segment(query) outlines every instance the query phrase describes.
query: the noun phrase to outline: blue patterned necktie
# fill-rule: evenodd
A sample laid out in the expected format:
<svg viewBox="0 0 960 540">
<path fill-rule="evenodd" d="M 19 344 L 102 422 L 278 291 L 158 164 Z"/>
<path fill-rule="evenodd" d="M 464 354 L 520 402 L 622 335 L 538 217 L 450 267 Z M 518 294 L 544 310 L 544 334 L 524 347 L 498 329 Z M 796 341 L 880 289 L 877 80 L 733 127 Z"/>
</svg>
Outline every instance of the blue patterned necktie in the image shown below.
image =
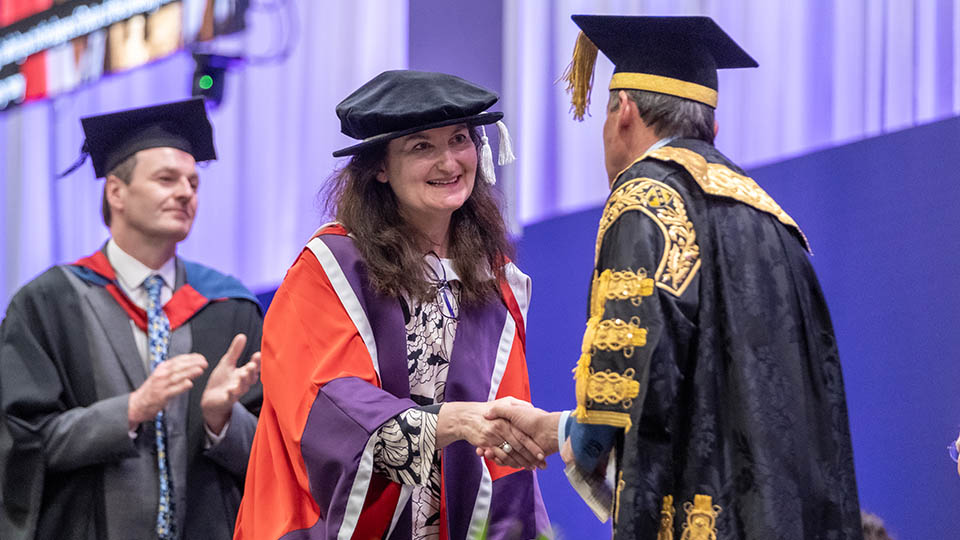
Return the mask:
<svg viewBox="0 0 960 540">
<path fill-rule="evenodd" d="M 174 516 L 173 488 L 169 470 L 169 463 L 167 453 L 164 411 L 160 410 L 155 419 L 155 426 L 159 481 L 159 501 L 156 526 L 158 540 L 173 540 L 177 538 Z M 143 282 L 148 295 L 147 318 L 147 330 L 149 357 L 151 362 L 151 371 L 167 358 L 170 333 L 169 321 L 162 309 L 161 292 L 163 281 L 159 275 L 152 275 Z"/>
</svg>

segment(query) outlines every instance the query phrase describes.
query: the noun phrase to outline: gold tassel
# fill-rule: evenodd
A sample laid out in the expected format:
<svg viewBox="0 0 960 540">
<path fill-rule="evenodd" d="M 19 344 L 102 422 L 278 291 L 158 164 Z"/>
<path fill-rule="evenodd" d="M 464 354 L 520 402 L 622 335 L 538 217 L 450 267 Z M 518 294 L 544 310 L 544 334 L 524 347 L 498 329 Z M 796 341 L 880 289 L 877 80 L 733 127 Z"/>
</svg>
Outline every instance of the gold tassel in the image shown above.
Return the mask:
<svg viewBox="0 0 960 540">
<path fill-rule="evenodd" d="M 590 368 L 592 348 L 597 326 L 601 317 L 595 316 L 589 319 L 587 323 L 587 327 L 583 338 L 581 354 L 574 372 L 574 376 L 576 383 L 575 391 L 577 402 L 577 406 L 572 414 L 576 419 L 586 419 L 587 388 L 590 376 Z"/>
<path fill-rule="evenodd" d="M 576 419 L 584 419 L 586 416 L 587 387 L 590 375 L 590 367 L 591 355 L 585 352 L 581 354 L 574 372 L 574 376 L 576 383 L 575 390 L 577 406 L 572 414 Z"/>
<path fill-rule="evenodd" d="M 594 76 L 594 69 L 598 52 L 597 46 L 581 31 L 578 36 L 573 54 L 573 59 L 566 69 L 560 80 L 567 81 L 566 91 L 572 93 L 571 100 L 575 120 L 582 121 L 590 102 L 590 97 Z"/>
</svg>

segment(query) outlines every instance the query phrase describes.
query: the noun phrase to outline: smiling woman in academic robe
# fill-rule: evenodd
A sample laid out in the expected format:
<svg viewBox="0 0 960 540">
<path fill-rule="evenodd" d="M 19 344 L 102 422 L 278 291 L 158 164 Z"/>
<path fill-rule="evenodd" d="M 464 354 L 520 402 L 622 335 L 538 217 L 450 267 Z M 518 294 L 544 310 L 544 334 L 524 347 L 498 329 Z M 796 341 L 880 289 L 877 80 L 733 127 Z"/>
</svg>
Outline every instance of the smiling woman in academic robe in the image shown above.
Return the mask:
<svg viewBox="0 0 960 540">
<path fill-rule="evenodd" d="M 263 348 L 264 408 L 253 451 L 235 538 L 474 538 L 486 531 L 487 538 L 533 538 L 549 529 L 534 470 L 543 463 L 543 449 L 504 421 L 484 418 L 493 402 L 530 406 L 524 344 L 530 281 L 509 259 L 511 250 L 494 194 L 492 154 L 482 126 L 498 123 L 503 161 L 512 159 L 500 113 L 484 111 L 496 102 L 497 95 L 453 75 L 393 70 L 376 77 L 344 100 L 337 109 L 344 133 L 362 141 L 333 155 L 353 157 L 332 179 L 327 199 L 338 221 L 319 230 L 287 273 L 266 318 Z M 496 450 L 492 460 L 477 456 L 477 446 Z"/>
</svg>

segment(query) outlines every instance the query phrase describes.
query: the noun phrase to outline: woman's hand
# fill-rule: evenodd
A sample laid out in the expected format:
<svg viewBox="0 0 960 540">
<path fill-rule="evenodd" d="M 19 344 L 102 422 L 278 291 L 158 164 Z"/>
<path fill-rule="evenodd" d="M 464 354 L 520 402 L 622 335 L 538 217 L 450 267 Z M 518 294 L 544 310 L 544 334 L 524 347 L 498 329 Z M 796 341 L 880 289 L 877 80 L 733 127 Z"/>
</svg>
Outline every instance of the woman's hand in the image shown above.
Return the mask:
<svg viewBox="0 0 960 540">
<path fill-rule="evenodd" d="M 528 403 L 509 396 L 492 402 L 452 402 L 444 403 L 439 412 L 437 431 L 437 447 L 441 448 L 459 440 L 464 440 L 475 447 L 492 449 L 497 463 L 505 466 L 532 470 L 537 467 L 545 467 L 544 459 L 546 454 L 534 440 L 504 419 L 489 419 L 485 417 L 495 404 L 525 407 L 533 407 Z M 505 448 L 511 450 L 506 453 Z"/>
</svg>

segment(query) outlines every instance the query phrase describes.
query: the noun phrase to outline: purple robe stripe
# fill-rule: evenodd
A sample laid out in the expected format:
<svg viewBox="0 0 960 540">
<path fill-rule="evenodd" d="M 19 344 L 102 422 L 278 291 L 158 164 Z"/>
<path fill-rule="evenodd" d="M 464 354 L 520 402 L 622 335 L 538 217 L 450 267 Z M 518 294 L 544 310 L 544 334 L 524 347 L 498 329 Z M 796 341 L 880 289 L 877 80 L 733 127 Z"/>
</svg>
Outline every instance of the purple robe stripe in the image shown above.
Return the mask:
<svg viewBox="0 0 960 540">
<path fill-rule="evenodd" d="M 301 450 L 309 477 L 311 493 L 320 508 L 330 508 L 330 514 L 322 517 L 309 531 L 298 531 L 285 535 L 283 539 L 350 539 L 367 492 L 372 471 L 373 448 L 371 435 L 386 421 L 403 411 L 416 405 L 413 401 L 393 396 L 359 378 L 348 377 L 331 381 L 322 387 L 311 409 L 301 441 Z M 343 504 L 330 504 L 340 500 Z"/>
<path fill-rule="evenodd" d="M 373 345 L 377 351 L 380 360 L 378 370 L 383 389 L 398 397 L 410 397 L 405 324 L 398 300 L 376 293 L 369 285 L 366 267 L 354 245 L 351 237 L 329 234 L 320 236 L 311 242 L 321 241 L 339 264 L 338 268 L 342 270 L 372 329 Z"/>
<path fill-rule="evenodd" d="M 532 539 L 537 537 L 537 524 L 535 515 L 518 516 L 515 508 L 536 508 L 535 475 L 530 471 L 519 471 L 498 479 L 493 486 L 493 496 L 489 514 L 490 522 L 488 533 L 488 539 L 513 539 L 517 538 Z"/>
<path fill-rule="evenodd" d="M 496 395 L 496 389 L 491 389 L 490 384 L 497 366 L 497 360 L 503 328 L 509 315 L 504 305 L 499 300 L 468 310 L 463 310 L 451 354 L 445 397 L 445 401 L 487 401 L 491 394 Z M 492 494 L 491 479 L 483 461 L 477 457 L 472 446 L 463 440 L 443 448 L 444 485 L 450 540 L 464 540 L 470 537 L 476 537 L 488 520 L 490 499 Z"/>
</svg>

